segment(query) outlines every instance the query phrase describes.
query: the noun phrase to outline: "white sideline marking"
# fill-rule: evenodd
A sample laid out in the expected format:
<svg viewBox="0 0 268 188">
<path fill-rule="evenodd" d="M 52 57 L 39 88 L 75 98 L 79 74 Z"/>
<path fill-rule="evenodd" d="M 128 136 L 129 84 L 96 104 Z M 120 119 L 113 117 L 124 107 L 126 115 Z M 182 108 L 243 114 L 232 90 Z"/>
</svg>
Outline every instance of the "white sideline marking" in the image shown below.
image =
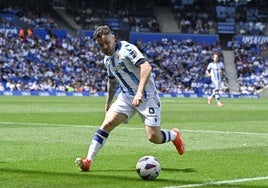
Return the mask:
<svg viewBox="0 0 268 188">
<path fill-rule="evenodd" d="M 57 124 L 39 123 L 29 123 L 11 122 L 0 122 L 0 124 L 21 125 L 36 125 L 53 126 L 68 126 L 84 128 L 87 127 L 93 128 L 97 128 L 98 126 L 89 125 L 85 125 L 67 124 Z M 268 133 L 261 133 L 243 132 L 236 132 L 224 131 L 220 131 L 202 130 L 182 130 L 182 132 L 193 132 L 208 133 L 212 133 L 229 134 L 233 134 L 250 135 L 254 135 L 267 136 L 268 134 Z M 142 130 L 144 129 L 143 127 L 139 128 L 127 127 L 120 127 L 120 126 L 116 128 L 119 129 L 138 129 Z"/>
<path fill-rule="evenodd" d="M 267 180 L 268 178 L 268 176 L 264 177 L 260 177 L 252 178 L 236 179 L 234 180 L 229 180 L 214 182 L 210 182 L 198 184 L 191 184 L 179 186 L 174 186 L 162 187 L 165 188 L 182 188 L 199 187 L 212 185 L 216 185 L 218 186 L 224 184 L 238 183 L 243 182 L 256 181 L 263 180 Z"/>
</svg>

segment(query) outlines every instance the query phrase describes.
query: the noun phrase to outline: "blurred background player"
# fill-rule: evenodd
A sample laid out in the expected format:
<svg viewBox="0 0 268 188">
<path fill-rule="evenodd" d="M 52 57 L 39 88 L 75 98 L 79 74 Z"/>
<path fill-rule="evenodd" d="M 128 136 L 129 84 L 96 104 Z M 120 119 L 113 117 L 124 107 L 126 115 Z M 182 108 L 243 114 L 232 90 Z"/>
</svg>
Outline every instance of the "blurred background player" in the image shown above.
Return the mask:
<svg viewBox="0 0 268 188">
<path fill-rule="evenodd" d="M 224 106 L 224 104 L 220 102 L 220 97 L 219 92 L 221 84 L 222 78 L 222 74 L 224 70 L 224 66 L 222 62 L 219 62 L 219 55 L 218 53 L 214 53 L 213 56 L 213 61 L 209 63 L 209 64 L 206 70 L 206 75 L 210 77 L 213 84 L 214 88 L 211 95 L 208 98 L 208 104 L 211 104 L 212 102 L 213 97 L 215 97 L 217 104 L 220 107 Z"/>
<path fill-rule="evenodd" d="M 102 124 L 96 132 L 91 141 L 86 158 L 76 158 L 75 162 L 81 171 L 89 171 L 94 158 L 103 146 L 110 133 L 115 127 L 133 117 L 137 112 L 140 116 L 142 121 L 145 125 L 145 130 L 149 141 L 156 144 L 166 143 L 172 141 L 181 156 L 184 152 L 184 143 L 179 130 L 176 127 L 171 130 L 164 130 L 160 128 L 161 120 L 161 103 L 152 74 L 152 67 L 136 46 L 125 41 L 118 41 L 108 26 L 100 26 L 95 31 L 93 35 L 95 41 L 98 45 L 103 54 L 105 54 L 104 60 L 104 64 L 107 69 L 108 78 L 107 89 L 107 94 L 105 108 L 106 115 Z M 116 100 L 112 102 L 117 90 L 119 84 L 120 91 Z"/>
</svg>

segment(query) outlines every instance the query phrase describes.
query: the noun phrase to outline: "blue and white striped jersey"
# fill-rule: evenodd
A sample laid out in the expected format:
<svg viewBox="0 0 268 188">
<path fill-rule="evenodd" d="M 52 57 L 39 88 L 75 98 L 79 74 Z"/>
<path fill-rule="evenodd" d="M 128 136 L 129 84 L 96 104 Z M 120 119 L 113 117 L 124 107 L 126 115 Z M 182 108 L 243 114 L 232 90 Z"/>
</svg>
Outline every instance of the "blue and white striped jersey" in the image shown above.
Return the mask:
<svg viewBox="0 0 268 188">
<path fill-rule="evenodd" d="M 128 42 L 124 41 L 118 41 L 118 45 L 116 50 L 113 56 L 105 56 L 104 61 L 104 65 L 106 66 L 108 75 L 111 78 L 116 78 L 119 82 L 120 87 L 121 91 L 129 97 L 133 98 L 137 91 L 138 86 L 140 79 L 140 70 L 138 66 L 143 63 L 146 59 L 136 46 Z M 151 74 L 143 94 L 143 98 L 150 98 L 155 97 L 157 92 L 152 74 Z"/>
<path fill-rule="evenodd" d="M 218 62 L 218 63 L 211 62 L 211 64 L 210 62 L 207 68 L 208 72 L 209 70 L 211 75 L 211 79 L 214 83 L 214 81 L 221 81 L 222 79 L 221 77 L 222 71 L 224 68 L 224 66 L 222 62 Z"/>
</svg>

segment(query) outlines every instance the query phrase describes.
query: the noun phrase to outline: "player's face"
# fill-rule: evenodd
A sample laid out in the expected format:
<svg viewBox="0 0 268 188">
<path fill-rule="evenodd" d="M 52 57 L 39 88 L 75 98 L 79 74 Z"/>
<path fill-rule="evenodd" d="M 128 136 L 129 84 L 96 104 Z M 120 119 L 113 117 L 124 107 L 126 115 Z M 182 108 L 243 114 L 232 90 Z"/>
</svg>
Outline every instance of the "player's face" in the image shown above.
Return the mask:
<svg viewBox="0 0 268 188">
<path fill-rule="evenodd" d="M 116 44 L 116 40 L 114 35 L 110 34 L 108 35 L 103 35 L 99 38 L 96 39 L 96 41 L 101 50 L 104 54 L 108 56 L 112 56 L 115 50 Z"/>
<path fill-rule="evenodd" d="M 219 58 L 217 54 L 214 54 L 213 58 L 214 62 L 218 62 L 218 60 Z"/>
</svg>

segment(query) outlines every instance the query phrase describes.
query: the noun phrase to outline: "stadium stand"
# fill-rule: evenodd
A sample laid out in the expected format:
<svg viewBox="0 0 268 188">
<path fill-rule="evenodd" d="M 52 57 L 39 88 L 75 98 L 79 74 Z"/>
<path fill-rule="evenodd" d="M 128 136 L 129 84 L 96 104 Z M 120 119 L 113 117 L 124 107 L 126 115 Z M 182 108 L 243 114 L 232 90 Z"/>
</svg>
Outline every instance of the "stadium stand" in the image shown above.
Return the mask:
<svg viewBox="0 0 268 188">
<path fill-rule="evenodd" d="M 0 91 L 72 91 L 81 92 L 85 91 L 90 93 L 105 92 L 106 88 L 106 72 L 102 64 L 102 54 L 98 52 L 94 42 L 89 35 L 79 35 L 77 29 L 88 30 L 93 29 L 100 24 L 108 24 L 115 29 L 116 33 L 127 36 L 131 32 L 142 32 L 157 33 L 164 28 L 163 24 L 166 14 L 161 11 L 170 9 L 169 16 L 173 14 L 179 28 L 169 30 L 168 32 L 178 32 L 194 34 L 206 34 L 211 35 L 219 32 L 217 25 L 219 21 L 235 22 L 244 23 L 238 26 L 249 25 L 252 21 L 254 26 L 246 28 L 245 33 L 241 32 L 241 27 L 234 30 L 240 34 L 260 35 L 264 33 L 266 28 L 264 24 L 267 18 L 265 6 L 256 6 L 252 3 L 237 5 L 237 11 L 230 17 L 229 13 L 219 18 L 218 14 L 219 6 L 232 7 L 234 4 L 224 4 L 218 1 L 206 1 L 202 4 L 189 1 L 172 0 L 168 3 L 162 4 L 157 1 L 133 1 L 129 2 L 117 0 L 113 6 L 107 1 L 93 1 L 55 0 L 50 2 L 42 1 L 37 5 L 35 0 L 30 0 L 30 6 L 11 0 L 9 4 L 0 3 L 0 16 L 1 20 L 0 41 Z M 204 76 L 204 72 L 213 52 L 218 51 L 222 53 L 221 60 L 225 63 L 226 71 L 221 94 L 238 93 L 247 95 L 255 94 L 268 86 L 267 75 L 267 42 L 261 45 L 246 44 L 236 41 L 234 32 L 232 40 L 229 40 L 228 50 L 222 50 L 222 43 L 210 44 L 199 44 L 192 40 L 187 39 L 181 40 L 169 40 L 164 37 L 159 41 L 136 41 L 137 45 L 147 56 L 149 60 L 153 65 L 156 78 L 157 88 L 164 93 L 188 93 L 205 95 L 209 93 L 211 89 L 210 80 Z M 249 6 L 249 10 L 258 10 L 256 15 L 249 14 L 243 18 L 245 6 Z M 67 35 L 59 36 L 57 31 L 68 26 Z M 208 11 L 206 3 L 215 8 L 215 11 Z M 44 33 L 42 37 L 38 33 L 38 29 Z M 260 1 L 262 5 L 268 2 Z M 18 27 L 18 32 L 12 28 Z M 159 10 L 163 15 L 159 17 Z M 71 23 L 76 23 L 77 28 Z M 44 12 L 44 8 L 49 11 Z"/>
<path fill-rule="evenodd" d="M 136 32 L 159 32 L 159 23 L 155 14 L 154 7 L 154 1 L 145 0 L 130 1 L 118 0 L 111 2 L 106 0 L 104 1 L 82 1 L 68 0 L 70 1 L 65 1 L 63 10 L 73 19 L 75 23 L 81 27 L 81 29 L 89 30 L 93 30 L 99 25 L 107 24 L 111 26 L 114 30 L 128 30 Z"/>
<path fill-rule="evenodd" d="M 241 93 L 244 94 L 256 94 L 268 86 L 268 74 L 267 43 L 259 45 L 260 44 L 248 43 L 242 43 L 242 44 L 234 46 L 235 59 L 235 63 L 237 68 L 238 74 L 238 79 Z"/>
<path fill-rule="evenodd" d="M 190 1 L 171 0 L 171 9 L 177 22 L 177 25 L 181 33 L 202 34 L 215 34 L 217 33 L 216 22 L 216 6 L 215 1 L 203 0 L 205 1 L 195 1 L 197 2 L 193 3 Z"/>
</svg>

